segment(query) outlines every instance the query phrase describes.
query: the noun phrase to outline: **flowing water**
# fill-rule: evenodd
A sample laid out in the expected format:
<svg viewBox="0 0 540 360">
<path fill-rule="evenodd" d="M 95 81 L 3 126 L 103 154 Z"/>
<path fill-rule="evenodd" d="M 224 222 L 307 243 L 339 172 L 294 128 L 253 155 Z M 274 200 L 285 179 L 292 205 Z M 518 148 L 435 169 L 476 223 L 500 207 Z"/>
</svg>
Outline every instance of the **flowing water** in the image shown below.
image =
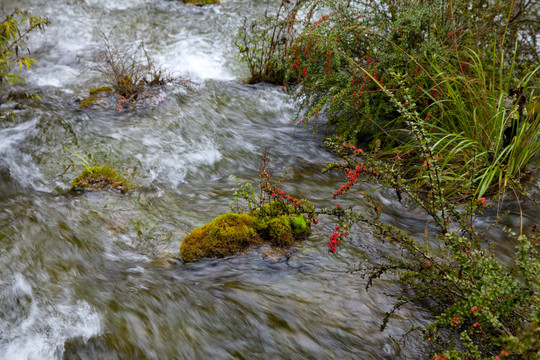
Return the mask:
<svg viewBox="0 0 540 360">
<path fill-rule="evenodd" d="M 322 172 L 320 164 L 334 159 L 321 144 L 321 137 L 294 127 L 295 105 L 276 87 L 264 84 L 252 86 L 241 83 L 248 71 L 239 61 L 232 41 L 245 16 L 251 17 L 264 12 L 267 2 L 247 0 L 223 0 L 222 6 L 195 7 L 175 1 L 113 0 L 24 0 L 15 5 L 51 20 L 46 32 L 32 35 L 28 45 L 40 66 L 23 73 L 26 84 L 16 91 L 39 93 L 42 102 L 25 102 L 26 108 L 17 110 L 17 121 L 0 123 L 0 359 L 393 359 L 401 355 L 412 358 L 422 358 L 421 342 L 413 337 L 401 351 L 397 343 L 411 326 L 425 324 L 431 317 L 424 309 L 410 306 L 396 313 L 385 332 L 379 332 L 380 321 L 393 302 L 386 294 L 397 291 L 399 284 L 383 279 L 367 292 L 364 288 L 366 280 L 348 270 L 380 261 L 377 242 L 367 229 L 357 228 L 337 254 L 327 254 L 326 245 L 332 222 L 323 218 L 309 239 L 284 253 L 264 246 L 230 258 L 187 264 L 180 262 L 178 248 L 185 234 L 229 209 L 234 184 L 229 174 L 255 183 L 262 153 L 268 146 L 276 173 L 292 168 L 284 180 L 285 188 L 298 197 L 310 198 L 319 206 L 336 206 L 330 196 L 342 179 Z M 100 74 L 89 70 L 90 60 L 102 43 L 102 34 L 113 34 L 125 47 L 143 41 L 150 56 L 175 76 L 193 81 L 188 88 L 175 83 L 162 88 L 152 108 L 117 112 L 114 106 L 95 105 L 81 111 L 77 98 L 91 88 L 102 85 Z M 75 158 L 64 146 L 91 160 L 131 172 L 138 187 L 124 195 L 113 191 L 70 193 L 70 183 L 83 167 L 65 169 Z M 386 218 L 420 235 L 426 219 L 413 209 L 406 213 L 389 193 L 378 198 L 385 206 Z M 363 206 L 352 196 L 341 201 L 342 206 Z M 16 4 L 2 4 L 5 14 Z"/>
</svg>

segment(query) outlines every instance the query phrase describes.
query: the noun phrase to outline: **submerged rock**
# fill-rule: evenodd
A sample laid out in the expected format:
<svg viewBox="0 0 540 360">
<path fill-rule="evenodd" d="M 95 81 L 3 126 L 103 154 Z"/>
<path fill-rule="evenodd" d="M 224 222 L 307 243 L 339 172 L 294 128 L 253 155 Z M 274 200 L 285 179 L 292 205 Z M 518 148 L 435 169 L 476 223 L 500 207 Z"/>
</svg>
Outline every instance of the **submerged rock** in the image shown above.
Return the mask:
<svg viewBox="0 0 540 360">
<path fill-rule="evenodd" d="M 187 262 L 197 261 L 202 258 L 220 258 L 238 253 L 254 245 L 259 245 L 265 243 L 279 247 L 285 247 L 293 245 L 295 241 L 307 238 L 310 231 L 309 223 L 304 214 L 288 214 L 289 208 L 283 204 L 274 202 L 267 204 L 262 208 L 251 213 L 226 213 L 218 217 L 201 227 L 194 229 L 190 234 L 186 235 L 180 247 L 180 253 L 183 260 Z"/>
</svg>

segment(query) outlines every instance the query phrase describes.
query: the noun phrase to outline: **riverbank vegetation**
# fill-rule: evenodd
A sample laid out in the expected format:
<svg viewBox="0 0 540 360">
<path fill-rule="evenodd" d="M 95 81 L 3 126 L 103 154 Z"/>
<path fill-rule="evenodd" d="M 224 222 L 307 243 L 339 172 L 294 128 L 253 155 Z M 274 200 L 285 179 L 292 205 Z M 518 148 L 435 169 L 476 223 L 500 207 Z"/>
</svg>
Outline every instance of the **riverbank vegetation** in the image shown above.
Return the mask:
<svg viewBox="0 0 540 360">
<path fill-rule="evenodd" d="M 468 1 L 423 3 L 415 0 L 363 2 L 327 0 L 313 1 L 282 2 L 274 16 L 266 16 L 244 26 L 237 40 L 241 57 L 248 65 L 252 75 L 250 81 L 267 81 L 281 84 L 299 103 L 299 124 L 317 129 L 323 127 L 353 145 L 362 147 L 381 157 L 393 156 L 397 153 L 410 168 L 409 175 L 420 187 L 425 179 L 415 164 L 426 162 L 415 149 L 414 138 L 398 103 L 405 104 L 425 120 L 433 153 L 445 160 L 446 177 L 460 192 L 455 197 L 492 195 L 511 182 L 516 183 L 528 174 L 527 167 L 531 165 L 538 148 L 536 139 L 540 133 L 537 105 L 539 76 L 537 37 L 539 27 L 533 16 L 537 11 L 529 1 L 488 1 L 478 5 Z M 472 167 L 479 176 L 471 178 Z"/>
<path fill-rule="evenodd" d="M 347 181 L 332 195 L 336 198 L 350 192 L 358 182 L 376 183 L 393 189 L 400 202 L 422 208 L 437 227 L 437 232 L 426 232 L 425 239 L 415 238 L 398 227 L 382 222 L 380 205 L 373 202 L 371 214 L 351 209 L 310 209 L 311 216 L 331 215 L 339 221 L 328 243 L 329 252 L 336 252 L 355 223 L 367 224 L 381 241 L 395 244 L 395 249 L 384 255 L 385 262 L 363 272 L 368 278 L 367 287 L 374 285 L 378 277 L 389 274 L 401 281 L 405 290 L 395 294 L 396 303 L 383 320 L 381 330 L 399 308 L 411 302 L 430 308 L 436 319 L 426 327 L 410 329 L 420 331 L 437 359 L 537 358 L 540 354 L 538 343 L 540 295 L 539 239 L 536 224 L 525 230 L 521 221 L 506 232 L 516 241 L 511 263 L 503 262 L 495 255 L 489 233 L 477 230 L 476 222 L 494 201 L 503 201 L 509 192 L 516 202 L 529 201 L 524 185 L 536 172 L 539 151 L 540 119 L 538 104 L 540 74 L 538 46 L 538 8 L 530 1 L 452 1 L 382 0 L 376 1 L 300 0 L 295 2 L 282 1 L 272 15 L 246 23 L 236 40 L 240 55 L 252 73 L 249 82 L 266 81 L 281 85 L 299 104 L 298 125 L 330 132 L 326 145 L 344 160 L 328 166 L 326 171 L 343 171 Z M 492 227 L 500 227 L 501 215 L 490 221 Z M 357 201 L 364 203 L 370 199 L 364 194 Z"/>
</svg>

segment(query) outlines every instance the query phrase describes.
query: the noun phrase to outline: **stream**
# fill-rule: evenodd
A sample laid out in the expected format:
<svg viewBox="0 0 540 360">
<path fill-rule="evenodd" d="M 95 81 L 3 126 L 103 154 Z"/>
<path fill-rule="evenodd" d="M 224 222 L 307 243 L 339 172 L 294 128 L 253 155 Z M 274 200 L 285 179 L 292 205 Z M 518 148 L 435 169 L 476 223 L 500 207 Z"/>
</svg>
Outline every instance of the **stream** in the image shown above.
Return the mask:
<svg viewBox="0 0 540 360">
<path fill-rule="evenodd" d="M 230 175 L 257 184 L 257 171 L 265 148 L 269 147 L 271 164 L 277 175 L 287 172 L 282 187 L 299 198 L 308 198 L 320 207 L 336 207 L 331 193 L 345 181 L 336 174 L 323 174 L 321 165 L 337 159 L 322 145 L 322 135 L 295 126 L 296 105 L 278 87 L 266 84 L 245 85 L 249 70 L 239 61 L 233 41 L 245 17 L 260 15 L 271 2 L 258 0 L 222 0 L 222 5 L 201 7 L 165 0 L 25 0 L 1 5 L 3 19 L 15 6 L 51 20 L 45 32 L 33 33 L 27 44 L 39 66 L 22 72 L 25 83 L 14 90 L 39 94 L 41 102 L 23 100 L 25 108 L 15 110 L 17 120 L 0 122 L 0 359 L 373 359 L 422 358 L 424 344 L 419 334 L 403 337 L 412 326 L 427 324 L 433 316 L 422 307 L 408 306 L 395 313 L 384 332 L 378 331 L 383 317 L 394 302 L 388 295 L 399 290 L 399 283 L 384 277 L 366 292 L 366 279 L 349 270 L 380 262 L 380 244 L 367 229 L 358 226 L 335 255 L 327 252 L 328 235 L 335 224 L 324 217 L 308 239 L 285 252 L 263 246 L 235 256 L 184 264 L 179 258 L 179 247 L 184 236 L 229 209 L 235 184 Z M 91 58 L 102 45 L 103 34 L 120 39 L 125 46 L 137 46 L 142 40 L 150 57 L 174 76 L 192 81 L 189 86 L 173 83 L 160 88 L 153 106 L 133 112 L 98 103 L 82 110 L 76 100 L 92 88 L 104 85 L 100 73 L 89 70 Z M 114 191 L 70 192 L 71 182 L 84 168 L 78 164 L 63 172 L 76 159 L 65 147 L 90 160 L 132 173 L 137 188 L 124 194 Z M 426 218 L 418 208 L 404 209 L 391 192 L 377 193 L 387 222 L 398 223 L 409 232 L 423 236 Z M 338 201 L 341 206 L 363 207 L 357 191 Z M 500 255 L 511 253 L 512 244 L 501 242 Z M 537 197 L 539 187 L 537 183 L 531 191 Z M 524 224 L 533 223 L 533 215 Z"/>
</svg>

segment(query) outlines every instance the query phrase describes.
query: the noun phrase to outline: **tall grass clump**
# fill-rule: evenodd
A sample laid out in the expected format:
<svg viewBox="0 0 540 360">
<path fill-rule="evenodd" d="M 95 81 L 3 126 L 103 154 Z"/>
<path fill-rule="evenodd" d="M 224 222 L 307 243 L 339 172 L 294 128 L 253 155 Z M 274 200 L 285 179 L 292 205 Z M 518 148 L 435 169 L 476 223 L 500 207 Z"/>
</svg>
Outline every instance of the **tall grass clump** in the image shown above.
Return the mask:
<svg viewBox="0 0 540 360">
<path fill-rule="evenodd" d="M 435 57 L 430 58 L 430 66 L 434 75 L 434 88 L 440 95 L 436 100 L 433 95 L 428 94 L 431 103 L 423 112 L 430 115 L 426 122 L 433 142 L 433 149 L 443 160 L 441 165 L 446 166 L 456 188 L 474 189 L 474 196 L 478 198 L 488 194 L 494 194 L 508 186 L 517 186 L 523 178 L 531 174 L 529 166 L 534 165 L 535 156 L 540 149 L 539 139 L 540 133 L 540 114 L 534 112 L 533 106 L 540 90 L 535 83 L 538 79 L 539 66 L 524 74 L 521 79 L 514 79 L 512 75 L 513 63 L 508 70 L 501 62 L 504 57 L 493 54 L 493 59 L 484 59 L 490 56 L 482 55 L 472 51 L 462 53 L 463 60 L 455 62 Z M 489 69 L 495 63 L 495 68 Z"/>
</svg>

